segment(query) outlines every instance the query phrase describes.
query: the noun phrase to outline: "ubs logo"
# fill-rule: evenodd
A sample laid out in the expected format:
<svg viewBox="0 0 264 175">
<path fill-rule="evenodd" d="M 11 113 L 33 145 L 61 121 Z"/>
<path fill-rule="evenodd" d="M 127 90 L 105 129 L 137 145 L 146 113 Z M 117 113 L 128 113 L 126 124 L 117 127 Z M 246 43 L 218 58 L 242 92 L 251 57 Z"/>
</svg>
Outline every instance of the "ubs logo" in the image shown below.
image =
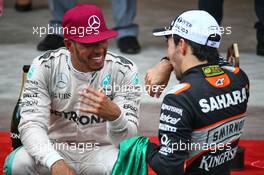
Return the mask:
<svg viewBox="0 0 264 175">
<path fill-rule="evenodd" d="M 100 26 L 100 19 L 95 15 L 93 15 L 89 17 L 88 21 L 88 25 L 91 29 L 95 30 L 99 28 Z"/>
<path fill-rule="evenodd" d="M 62 89 L 66 87 L 68 82 L 68 78 L 66 74 L 62 73 L 59 73 L 57 77 L 56 83 L 56 87 L 59 87 L 57 88 Z"/>
</svg>

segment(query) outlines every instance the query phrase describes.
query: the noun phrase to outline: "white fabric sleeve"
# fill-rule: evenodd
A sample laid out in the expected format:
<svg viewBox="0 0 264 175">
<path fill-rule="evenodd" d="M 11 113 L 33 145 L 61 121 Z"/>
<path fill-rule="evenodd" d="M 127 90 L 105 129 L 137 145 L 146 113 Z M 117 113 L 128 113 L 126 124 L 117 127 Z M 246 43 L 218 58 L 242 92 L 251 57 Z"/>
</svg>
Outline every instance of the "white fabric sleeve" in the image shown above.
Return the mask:
<svg viewBox="0 0 264 175">
<path fill-rule="evenodd" d="M 135 136 L 138 132 L 139 120 L 139 111 L 141 90 L 140 87 L 138 74 L 137 69 L 134 65 L 131 69 L 130 69 L 125 73 L 120 85 L 127 88 L 122 88 L 122 90 L 117 92 L 114 92 L 114 97 L 113 101 L 119 106 L 121 110 L 121 114 L 116 120 L 107 122 L 108 134 L 108 135 L 111 139 L 113 144 L 117 146 L 121 141 L 127 138 Z"/>
<path fill-rule="evenodd" d="M 50 80 L 50 69 L 46 68 L 37 57 L 33 62 L 31 66 L 27 76 L 27 80 L 24 87 L 22 104 L 21 111 L 21 118 L 20 123 L 18 128 L 20 133 L 20 137 L 23 144 L 25 148 L 28 152 L 34 159 L 36 163 L 40 163 L 44 166 L 51 168 L 52 164 L 61 159 L 63 159 L 59 154 L 53 147 L 50 141 L 47 133 L 50 117 L 50 108 L 51 102 L 48 87 L 48 83 Z M 46 61 L 45 64 L 49 64 Z"/>
</svg>

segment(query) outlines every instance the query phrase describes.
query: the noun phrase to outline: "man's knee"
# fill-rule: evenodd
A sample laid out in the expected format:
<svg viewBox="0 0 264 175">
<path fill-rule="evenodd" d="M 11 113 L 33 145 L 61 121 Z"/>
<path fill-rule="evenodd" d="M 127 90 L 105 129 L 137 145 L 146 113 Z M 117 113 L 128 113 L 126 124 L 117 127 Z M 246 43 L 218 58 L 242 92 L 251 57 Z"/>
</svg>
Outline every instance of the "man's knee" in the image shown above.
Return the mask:
<svg viewBox="0 0 264 175">
<path fill-rule="evenodd" d="M 11 152 L 8 156 L 5 161 L 4 168 L 4 174 L 6 175 L 25 174 L 31 174 L 35 173 L 34 166 L 34 161 L 32 158 L 23 147 L 20 147 L 15 150 Z"/>
</svg>

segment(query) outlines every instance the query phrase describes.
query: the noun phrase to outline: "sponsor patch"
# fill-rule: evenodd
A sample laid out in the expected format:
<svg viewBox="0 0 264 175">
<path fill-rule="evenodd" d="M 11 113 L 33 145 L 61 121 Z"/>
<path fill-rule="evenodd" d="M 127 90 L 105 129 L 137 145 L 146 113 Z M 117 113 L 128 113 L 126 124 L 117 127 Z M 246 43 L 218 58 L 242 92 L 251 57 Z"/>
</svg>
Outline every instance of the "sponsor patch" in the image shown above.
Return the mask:
<svg viewBox="0 0 264 175">
<path fill-rule="evenodd" d="M 138 74 L 135 74 L 132 79 L 132 84 L 134 85 L 138 85 L 140 81 L 139 82 L 139 78 Z"/>
<path fill-rule="evenodd" d="M 160 153 L 167 156 L 167 155 L 172 153 L 171 145 L 171 141 L 166 134 L 163 134 L 160 140 L 161 144 L 161 149 L 160 147 L 159 153 Z"/>
<path fill-rule="evenodd" d="M 129 109 L 135 112 L 139 111 L 138 110 L 137 107 L 130 104 L 124 104 L 123 108 L 124 106 L 124 109 Z"/>
<path fill-rule="evenodd" d="M 214 168 L 223 164 L 234 159 L 235 155 L 236 155 L 237 147 L 236 147 L 232 149 L 222 153 L 218 155 L 209 155 L 203 156 L 200 164 L 199 168 L 205 170 L 205 171 L 209 171 Z"/>
<path fill-rule="evenodd" d="M 34 76 L 35 69 L 35 65 L 31 65 L 29 70 L 27 74 L 28 79 L 32 78 L 33 74 Z"/>
<path fill-rule="evenodd" d="M 68 76 L 64 73 L 59 73 L 57 77 L 56 78 L 56 87 L 60 89 L 62 89 L 66 88 L 67 85 L 69 80 Z"/>
<path fill-rule="evenodd" d="M 160 118 L 160 120 L 165 122 L 168 123 L 175 125 L 182 119 L 180 118 L 176 118 L 169 116 L 171 115 L 166 115 L 163 113 L 161 113 Z"/>
<path fill-rule="evenodd" d="M 208 136 L 207 143 L 221 143 L 230 138 L 237 137 L 235 136 L 239 136 L 242 134 L 242 130 L 245 122 L 245 117 L 241 117 L 243 118 L 236 119 L 229 122 L 221 125 L 208 131 Z"/>
<path fill-rule="evenodd" d="M 58 112 L 60 111 L 51 110 L 51 113 L 57 116 L 59 116 L 74 122 L 78 125 L 81 124 L 81 125 L 94 124 L 103 123 L 107 121 L 98 116 L 94 115 L 90 115 L 88 116 L 84 115 L 80 115 L 80 116 L 74 111 L 64 112 L 66 111 Z"/>
<path fill-rule="evenodd" d="M 218 66 L 220 65 L 212 65 L 210 66 L 204 67 L 202 68 L 203 72 L 206 77 L 210 77 L 220 75 L 224 73 L 223 69 Z"/>
<path fill-rule="evenodd" d="M 105 88 L 110 85 L 111 81 L 111 77 L 108 73 L 107 76 L 106 74 L 101 83 L 101 86 Z"/>
<path fill-rule="evenodd" d="M 182 116 L 183 110 L 183 109 L 175 107 L 176 106 L 167 105 L 163 103 L 161 107 L 162 110 L 165 110 L 173 112 L 179 114 L 181 116 Z"/>
<path fill-rule="evenodd" d="M 217 96 L 213 96 L 205 99 L 206 98 L 199 100 L 199 104 L 203 113 L 206 113 L 221 109 L 226 108 L 240 104 L 246 101 L 248 97 L 247 98 L 246 88 L 241 88 L 243 89 L 233 91 L 229 93 L 223 94 Z"/>
<path fill-rule="evenodd" d="M 159 125 L 159 129 L 163 131 L 176 132 L 177 130 L 177 128 L 169 125 L 167 124 L 160 123 Z"/>
<path fill-rule="evenodd" d="M 34 92 L 32 93 L 25 93 L 23 94 L 23 98 L 37 98 L 39 93 Z"/>
</svg>

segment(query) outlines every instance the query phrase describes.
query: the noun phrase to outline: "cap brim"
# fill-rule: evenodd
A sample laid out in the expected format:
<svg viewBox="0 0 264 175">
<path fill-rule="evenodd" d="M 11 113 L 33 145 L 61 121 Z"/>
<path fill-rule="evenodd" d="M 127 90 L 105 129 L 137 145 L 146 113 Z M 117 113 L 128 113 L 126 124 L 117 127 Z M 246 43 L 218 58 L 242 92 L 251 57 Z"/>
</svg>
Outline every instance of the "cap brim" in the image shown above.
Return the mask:
<svg viewBox="0 0 264 175">
<path fill-rule="evenodd" d="M 159 37 L 163 36 L 172 35 L 173 34 L 171 29 L 169 29 L 165 27 L 166 28 L 160 28 L 154 29 L 152 33 L 153 33 L 154 36 Z"/>
<path fill-rule="evenodd" d="M 113 30 L 106 30 L 108 31 L 101 32 L 98 34 L 94 34 L 88 35 L 81 37 L 74 36 L 69 39 L 71 39 L 77 42 L 82 43 L 89 44 L 99 42 L 104 40 L 113 38 L 117 36 L 118 34 L 118 32 Z"/>
</svg>

